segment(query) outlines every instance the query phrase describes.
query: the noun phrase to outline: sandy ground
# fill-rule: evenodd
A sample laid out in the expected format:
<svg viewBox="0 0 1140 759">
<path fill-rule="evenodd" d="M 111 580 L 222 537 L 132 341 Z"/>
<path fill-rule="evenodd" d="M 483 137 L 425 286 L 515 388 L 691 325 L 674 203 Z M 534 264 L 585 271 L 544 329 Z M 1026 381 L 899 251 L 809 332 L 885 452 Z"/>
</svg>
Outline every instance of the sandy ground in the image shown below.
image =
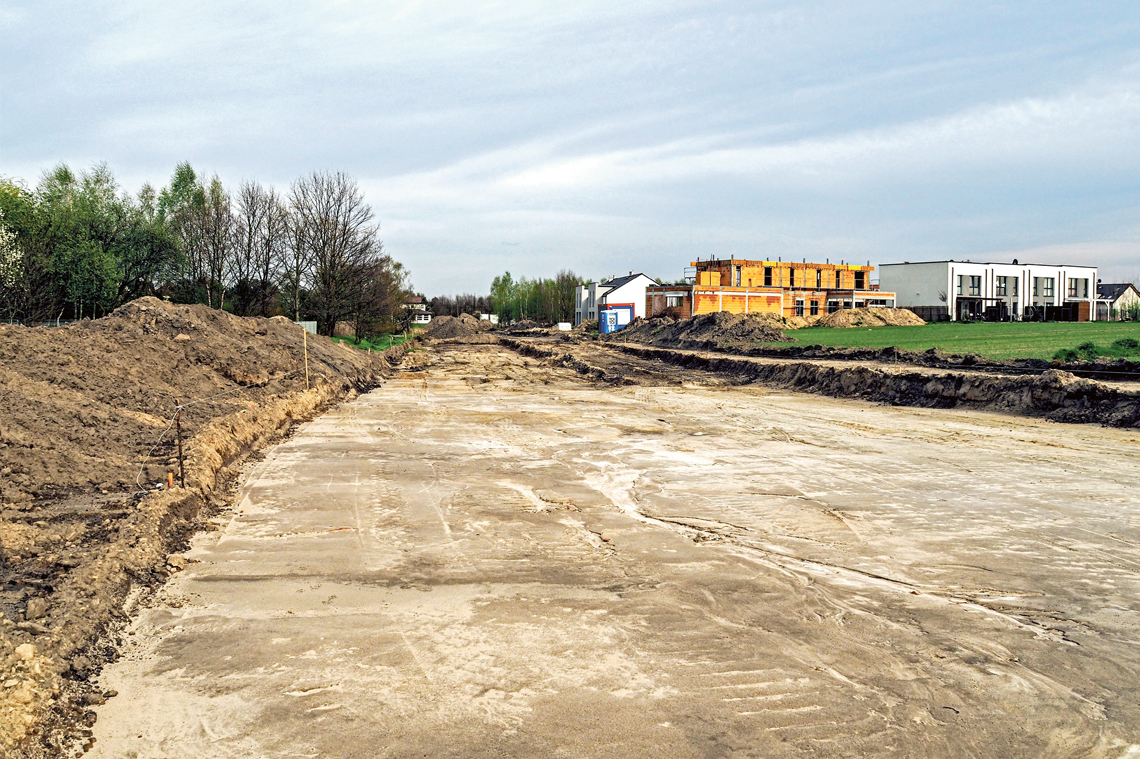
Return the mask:
<svg viewBox="0 0 1140 759">
<path fill-rule="evenodd" d="M 1140 440 L 1135 432 L 985 413 L 889 407 L 746 387 L 659 386 L 595 387 L 569 370 L 551 369 L 490 344 L 415 353 L 423 366 L 306 425 L 248 473 L 239 504 L 217 530 L 196 538 L 187 565 L 132 622 L 122 659 L 102 673 L 103 686 L 119 693 L 98 709 L 93 757 L 667 756 L 672 757 L 1140 757 L 1140 520 L 1135 505 L 1140 476 Z"/>
</svg>

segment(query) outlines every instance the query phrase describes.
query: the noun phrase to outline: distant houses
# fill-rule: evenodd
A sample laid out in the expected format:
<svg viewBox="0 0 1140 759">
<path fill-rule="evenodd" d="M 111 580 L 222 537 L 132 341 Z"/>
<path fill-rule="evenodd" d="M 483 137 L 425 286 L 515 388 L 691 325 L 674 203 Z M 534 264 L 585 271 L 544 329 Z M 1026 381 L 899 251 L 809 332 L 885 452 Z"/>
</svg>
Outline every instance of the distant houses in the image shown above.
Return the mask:
<svg viewBox="0 0 1140 759">
<path fill-rule="evenodd" d="M 745 314 L 765 313 L 783 317 L 820 315 L 843 309 L 870 307 L 894 307 L 894 293 L 881 291 L 878 285 L 870 282 L 874 267 L 849 264 L 794 262 L 737 259 L 713 259 L 691 262 L 691 283 L 647 287 L 646 310 L 649 316 L 664 315 L 683 318 L 720 311 Z"/>
<path fill-rule="evenodd" d="M 1036 264 L 1021 264 L 1016 259 L 1010 264 L 950 260 L 929 262 L 882 264 L 880 268 L 880 285 L 897 293 L 896 306 L 909 309 L 927 321 L 954 320 L 985 320 L 1090 321 L 1098 318 L 1095 310 L 1097 267 Z"/>
<path fill-rule="evenodd" d="M 575 292 L 574 325 L 598 318 L 603 332 L 619 329 L 634 318 L 666 315 L 680 319 L 720 311 L 806 317 L 852 308 L 892 307 L 909 309 L 927 321 L 960 320 L 1017 321 L 1024 320 L 1051 321 L 1140 320 L 1140 291 L 1131 284 L 1099 284 L 1096 267 L 1081 266 L 961 261 L 954 260 L 881 264 L 878 282 L 871 281 L 876 267 L 842 263 L 790 262 L 728 258 L 692 261 L 682 281 L 664 285 L 639 272 L 579 286 Z"/>
<path fill-rule="evenodd" d="M 576 287 L 574 309 L 574 326 L 588 320 L 600 319 L 602 309 L 613 311 L 614 326 L 621 328 L 634 318 L 647 316 L 646 307 L 646 294 L 647 288 L 658 285 L 657 281 L 642 273 L 635 273 L 631 271 L 628 275 L 620 277 L 611 277 L 608 281 L 591 283 Z"/>
<path fill-rule="evenodd" d="M 1135 285 L 1128 283 L 1107 284 L 1101 283 L 1097 286 L 1096 320 L 1113 321 L 1140 321 L 1140 294 Z"/>
<path fill-rule="evenodd" d="M 412 296 L 405 298 L 403 304 L 404 310 L 410 314 L 410 320 L 412 324 L 427 324 L 431 322 L 433 314 L 428 310 L 427 304 L 422 296 Z"/>
</svg>

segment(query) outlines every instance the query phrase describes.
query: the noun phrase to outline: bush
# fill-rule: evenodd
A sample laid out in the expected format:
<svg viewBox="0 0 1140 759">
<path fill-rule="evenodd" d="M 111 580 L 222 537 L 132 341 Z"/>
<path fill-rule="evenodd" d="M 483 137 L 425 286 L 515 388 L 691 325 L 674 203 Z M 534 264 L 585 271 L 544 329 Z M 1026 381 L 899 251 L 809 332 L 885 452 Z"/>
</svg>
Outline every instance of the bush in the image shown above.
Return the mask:
<svg viewBox="0 0 1140 759">
<path fill-rule="evenodd" d="M 1137 339 L 1128 337 L 1129 338 L 1122 338 L 1114 341 L 1112 345 L 1117 348 L 1124 349 L 1135 349 L 1140 348 L 1140 343 Z"/>
<path fill-rule="evenodd" d="M 1070 349 L 1060 349 L 1054 353 L 1053 360 L 1069 363 L 1080 360 L 1081 356 L 1076 350 Z"/>
</svg>

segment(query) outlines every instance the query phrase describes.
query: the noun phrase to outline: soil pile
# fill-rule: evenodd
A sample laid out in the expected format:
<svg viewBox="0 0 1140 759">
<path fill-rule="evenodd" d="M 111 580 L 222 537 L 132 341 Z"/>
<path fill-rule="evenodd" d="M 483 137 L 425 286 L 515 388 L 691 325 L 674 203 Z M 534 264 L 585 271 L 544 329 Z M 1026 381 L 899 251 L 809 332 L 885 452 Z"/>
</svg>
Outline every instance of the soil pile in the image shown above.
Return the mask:
<svg viewBox="0 0 1140 759">
<path fill-rule="evenodd" d="M 523 321 L 514 322 L 504 327 L 500 327 L 500 331 L 513 336 L 547 336 L 560 333 L 555 325 L 545 325 L 533 320 L 521 320 Z"/>
<path fill-rule="evenodd" d="M 861 327 L 896 326 L 919 326 L 927 323 L 908 309 L 875 308 L 840 309 L 839 310 L 821 317 L 815 321 L 814 326 L 821 326 L 842 328 Z"/>
<path fill-rule="evenodd" d="M 719 349 L 734 345 L 762 342 L 792 342 L 793 338 L 788 337 L 768 318 L 752 314 L 745 315 L 719 311 L 679 321 L 667 316 L 633 320 L 628 326 L 606 337 L 617 342 L 636 342 L 662 347 L 671 347 L 693 349 Z"/>
<path fill-rule="evenodd" d="M 373 355 L 308 334 L 285 318 L 245 319 L 201 306 L 176 306 L 151 297 L 128 303 L 105 318 L 53 329 L 0 325 L 0 601 L 0 755 L 18 745 L 23 756 L 61 755 L 67 740 L 82 740 L 85 682 L 100 666 L 91 646 L 122 611 L 122 602 L 132 585 L 161 580 L 170 569 L 166 557 L 194 528 L 201 508 L 212 501 L 226 466 L 328 404 L 377 384 L 404 349 Z M 187 485 L 163 491 L 169 473 L 179 471 L 172 419 L 180 402 Z M 311 389 L 306 390 L 305 345 Z"/>
<path fill-rule="evenodd" d="M 431 339 L 444 340 L 469 337 L 490 329 L 492 325 L 487 321 L 483 321 L 470 314 L 463 314 L 459 317 L 445 316 L 435 317 L 429 324 L 423 335 Z"/>
<path fill-rule="evenodd" d="M 820 317 L 816 316 L 801 317 L 795 316 L 783 316 L 775 314 L 765 313 L 758 313 L 754 314 L 750 314 L 751 317 L 776 329 L 780 330 L 797 329 L 814 325 Z"/>
</svg>

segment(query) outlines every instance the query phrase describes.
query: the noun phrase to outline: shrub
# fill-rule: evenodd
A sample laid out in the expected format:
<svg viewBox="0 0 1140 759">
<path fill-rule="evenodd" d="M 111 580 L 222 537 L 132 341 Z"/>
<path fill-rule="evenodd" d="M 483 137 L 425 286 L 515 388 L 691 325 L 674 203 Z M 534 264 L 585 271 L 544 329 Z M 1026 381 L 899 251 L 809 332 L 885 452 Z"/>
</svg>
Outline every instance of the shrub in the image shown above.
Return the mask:
<svg viewBox="0 0 1140 759">
<path fill-rule="evenodd" d="M 1115 340 L 1112 346 L 1123 349 L 1135 349 L 1140 348 L 1140 341 L 1134 338 L 1127 337 Z"/>
<path fill-rule="evenodd" d="M 1058 349 L 1053 356 L 1053 360 L 1068 363 L 1074 362 L 1080 360 L 1080 355 L 1074 349 Z"/>
</svg>

